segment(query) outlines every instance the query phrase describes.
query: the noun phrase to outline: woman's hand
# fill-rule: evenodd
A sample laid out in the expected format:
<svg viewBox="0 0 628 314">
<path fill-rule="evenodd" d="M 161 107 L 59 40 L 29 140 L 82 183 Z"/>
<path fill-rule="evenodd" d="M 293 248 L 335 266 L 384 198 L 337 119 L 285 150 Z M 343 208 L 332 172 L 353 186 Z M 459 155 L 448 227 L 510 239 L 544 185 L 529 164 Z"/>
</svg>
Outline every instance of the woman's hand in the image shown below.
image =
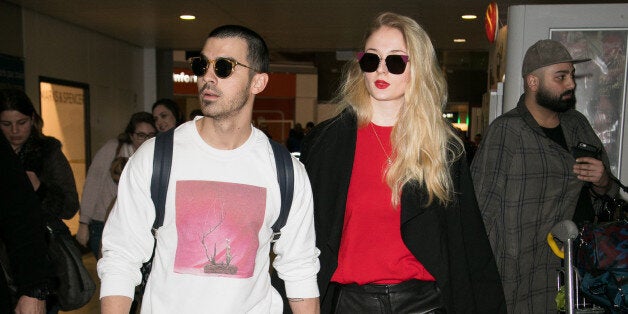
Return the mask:
<svg viewBox="0 0 628 314">
<path fill-rule="evenodd" d="M 16 314 L 44 314 L 46 309 L 45 301 L 23 295 L 19 299 L 15 311 Z"/>
<path fill-rule="evenodd" d="M 77 241 L 82 245 L 87 247 L 87 245 L 89 238 L 89 232 L 88 225 L 84 223 L 80 223 L 78 229 L 76 236 Z"/>
<path fill-rule="evenodd" d="M 26 171 L 26 173 L 35 191 L 36 191 L 39 189 L 41 182 L 36 174 L 32 171 Z"/>
</svg>

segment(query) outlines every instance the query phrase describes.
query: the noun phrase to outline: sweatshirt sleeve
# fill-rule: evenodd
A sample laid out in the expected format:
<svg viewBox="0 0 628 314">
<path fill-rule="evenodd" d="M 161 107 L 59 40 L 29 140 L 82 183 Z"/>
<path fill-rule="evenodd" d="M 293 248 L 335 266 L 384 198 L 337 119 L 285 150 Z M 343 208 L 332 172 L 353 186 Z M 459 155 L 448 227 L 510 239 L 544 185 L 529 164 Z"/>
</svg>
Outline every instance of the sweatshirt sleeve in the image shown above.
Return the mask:
<svg viewBox="0 0 628 314">
<path fill-rule="evenodd" d="M 286 225 L 281 230 L 281 236 L 274 246 L 274 251 L 276 255 L 273 265 L 279 276 L 285 283 L 287 297 L 292 298 L 311 298 L 320 297 L 317 285 L 317 274 L 320 268 L 318 256 L 320 252 L 315 245 L 315 235 L 313 215 L 313 202 L 311 189 L 308 177 L 302 164 L 293 157 L 293 163 L 295 175 L 295 181 L 293 202 Z"/>
<path fill-rule="evenodd" d="M 120 178 L 117 201 L 105 225 L 102 240 L 102 247 L 103 257 L 97 262 L 98 274 L 101 280 L 101 298 L 106 296 L 115 295 L 127 296 L 133 299 L 134 289 L 141 281 L 140 266 L 151 258 L 154 245 L 154 240 L 151 230 L 155 215 L 155 208 L 150 196 L 150 183 L 152 172 L 152 166 L 154 139 L 143 144 L 141 148 L 132 156 L 124 169 Z"/>
</svg>

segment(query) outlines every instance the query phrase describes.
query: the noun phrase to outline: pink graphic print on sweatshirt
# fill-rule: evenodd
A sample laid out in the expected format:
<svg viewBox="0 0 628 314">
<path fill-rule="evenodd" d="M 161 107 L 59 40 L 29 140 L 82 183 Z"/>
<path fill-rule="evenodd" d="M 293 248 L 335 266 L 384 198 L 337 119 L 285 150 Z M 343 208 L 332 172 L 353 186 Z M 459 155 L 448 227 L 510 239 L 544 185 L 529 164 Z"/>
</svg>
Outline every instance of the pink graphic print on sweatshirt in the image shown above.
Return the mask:
<svg viewBox="0 0 628 314">
<path fill-rule="evenodd" d="M 217 276 L 239 278 L 248 278 L 252 276 L 254 271 L 256 254 L 259 246 L 258 233 L 263 223 L 266 204 L 266 189 L 258 186 L 231 183 L 207 181 L 177 181 L 176 186 L 176 223 L 178 238 L 174 268 L 175 273 L 194 274 L 204 276 Z"/>
</svg>

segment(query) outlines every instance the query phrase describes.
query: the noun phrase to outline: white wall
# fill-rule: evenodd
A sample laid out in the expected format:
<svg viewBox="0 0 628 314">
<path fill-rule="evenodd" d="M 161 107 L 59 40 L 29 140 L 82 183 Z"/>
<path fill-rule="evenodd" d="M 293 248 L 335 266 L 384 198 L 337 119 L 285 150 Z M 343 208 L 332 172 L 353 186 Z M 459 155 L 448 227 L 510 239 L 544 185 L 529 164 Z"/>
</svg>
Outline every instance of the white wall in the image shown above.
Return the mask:
<svg viewBox="0 0 628 314">
<path fill-rule="evenodd" d="M 628 28 L 628 4 L 602 4 L 570 5 L 520 5 L 508 7 L 508 32 L 506 76 L 504 94 L 504 104 L 503 113 L 515 107 L 519 97 L 523 92 L 523 81 L 521 75 L 521 69 L 523 57 L 527 48 L 539 40 L 550 38 L 550 29 L 563 28 L 604 28 L 623 27 Z"/>
<path fill-rule="evenodd" d="M 296 88 L 295 111 L 295 122 L 300 123 L 305 128 L 306 123 L 310 121 L 314 122 L 316 119 L 316 109 L 318 89 L 317 90 L 318 82 L 318 75 L 314 74 L 296 74 Z"/>
<path fill-rule="evenodd" d="M 90 96 L 91 149 L 92 154 L 109 139 L 122 132 L 132 113 L 150 108 L 151 103 L 155 98 L 155 64 L 154 49 L 146 49 L 123 42 L 23 8 L 23 43 L 25 66 L 25 84 L 27 94 L 32 97 L 35 105 L 39 106 L 39 76 L 88 84 Z"/>
<path fill-rule="evenodd" d="M 550 29 L 615 28 L 628 28 L 628 3 L 622 4 L 597 4 L 575 5 L 526 5 L 510 6 L 508 13 L 508 27 L 507 60 L 503 113 L 515 107 L 519 97 L 523 92 L 523 80 L 521 76 L 521 69 L 523 57 L 527 48 L 539 40 L 550 38 Z M 623 120 L 624 126 L 621 147 L 621 154 L 622 160 L 620 170 L 620 178 L 624 183 L 628 183 L 628 146 L 625 141 L 628 137 L 628 115 L 624 114 Z M 624 93 L 628 96 L 628 84 Z"/>
<path fill-rule="evenodd" d="M 318 123 L 319 123 L 335 116 L 338 112 L 337 113 L 338 108 L 338 104 L 326 103 L 321 103 L 317 105 L 316 111 L 317 119 L 313 122 Z"/>
</svg>

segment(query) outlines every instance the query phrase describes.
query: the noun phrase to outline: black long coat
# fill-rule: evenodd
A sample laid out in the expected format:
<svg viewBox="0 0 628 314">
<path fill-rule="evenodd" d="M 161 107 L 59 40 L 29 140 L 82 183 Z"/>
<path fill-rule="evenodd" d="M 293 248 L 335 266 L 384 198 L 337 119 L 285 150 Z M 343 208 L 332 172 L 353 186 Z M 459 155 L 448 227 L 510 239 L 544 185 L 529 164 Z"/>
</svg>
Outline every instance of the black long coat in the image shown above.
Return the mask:
<svg viewBox="0 0 628 314">
<path fill-rule="evenodd" d="M 6 140 L 4 135 L 0 134 L 0 183 L 0 241 L 5 245 L 8 261 L 11 265 L 11 275 L 20 295 L 37 288 L 43 288 L 49 285 L 49 271 L 50 267 L 46 258 L 47 246 L 45 238 L 43 220 L 41 214 L 41 206 L 38 198 L 19 160 Z M 13 313 L 10 302 L 9 291 L 4 274 L 0 269 L 0 313 Z"/>
<path fill-rule="evenodd" d="M 496 265 L 478 208 L 467 164 L 464 157 L 452 164 L 451 169 L 456 191 L 456 201 L 445 207 L 435 202 L 425 208 L 428 193 L 416 183 L 410 183 L 403 187 L 401 202 L 401 229 L 402 239 L 410 251 L 435 278 L 442 292 L 442 297 L 448 313 L 506 313 L 503 291 Z M 306 137 L 302 145 L 301 160 L 305 165 L 313 188 L 317 248 L 321 251 L 320 259 L 321 269 L 318 275 L 322 313 L 330 313 L 335 286 L 328 283 L 336 270 L 348 189 L 356 144 L 357 124 L 356 116 L 348 109 L 336 117 L 321 123 Z"/>
</svg>

